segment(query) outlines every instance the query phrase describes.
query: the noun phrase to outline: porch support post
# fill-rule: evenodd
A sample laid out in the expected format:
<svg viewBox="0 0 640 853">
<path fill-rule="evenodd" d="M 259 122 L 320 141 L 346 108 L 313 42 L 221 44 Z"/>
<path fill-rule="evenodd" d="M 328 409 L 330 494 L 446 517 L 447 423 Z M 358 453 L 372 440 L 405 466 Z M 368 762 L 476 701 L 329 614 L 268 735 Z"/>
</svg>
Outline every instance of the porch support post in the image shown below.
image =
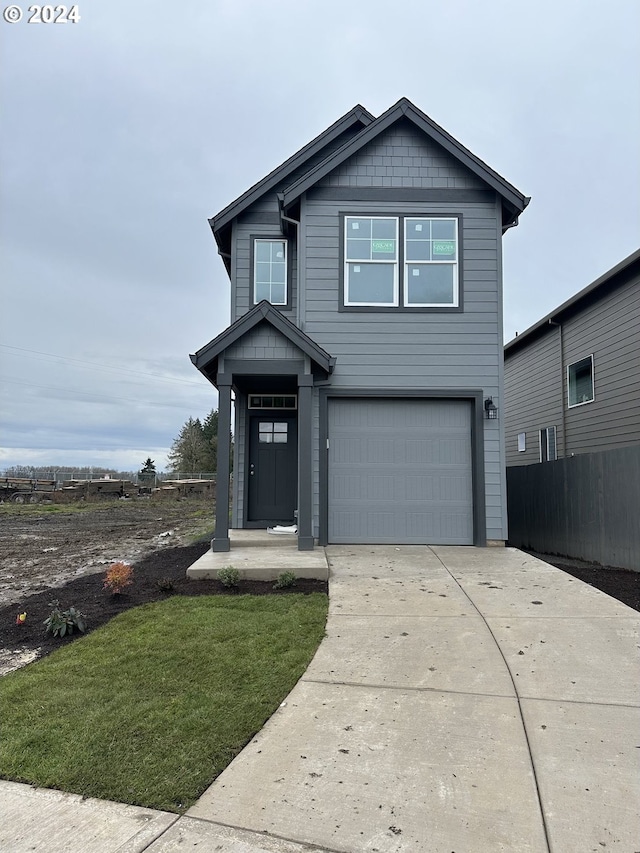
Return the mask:
<svg viewBox="0 0 640 853">
<path fill-rule="evenodd" d="M 314 541 L 312 527 L 312 397 L 313 377 L 309 375 L 300 375 L 298 391 L 298 538 L 298 551 L 314 550 Z"/>
<path fill-rule="evenodd" d="M 214 537 L 211 542 L 212 552 L 226 552 L 230 551 L 229 526 L 229 494 L 230 472 L 230 441 L 231 419 L 231 376 L 227 374 L 219 375 L 218 380 L 219 403 L 218 412 L 217 477 L 216 482 L 216 516 Z"/>
</svg>

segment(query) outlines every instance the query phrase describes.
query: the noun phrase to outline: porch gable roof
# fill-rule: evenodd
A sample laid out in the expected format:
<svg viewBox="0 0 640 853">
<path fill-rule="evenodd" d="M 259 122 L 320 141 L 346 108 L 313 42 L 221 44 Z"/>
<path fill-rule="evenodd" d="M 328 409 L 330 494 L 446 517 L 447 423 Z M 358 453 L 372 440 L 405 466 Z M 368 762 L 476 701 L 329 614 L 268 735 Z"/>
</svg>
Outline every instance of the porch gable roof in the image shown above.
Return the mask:
<svg viewBox="0 0 640 853">
<path fill-rule="evenodd" d="M 218 359 L 220 355 L 263 321 L 268 323 L 309 358 L 328 375 L 332 373 L 335 363 L 335 359 L 298 328 L 267 301 L 263 300 L 207 344 L 190 356 L 192 363 L 212 384 L 216 385 Z"/>
</svg>

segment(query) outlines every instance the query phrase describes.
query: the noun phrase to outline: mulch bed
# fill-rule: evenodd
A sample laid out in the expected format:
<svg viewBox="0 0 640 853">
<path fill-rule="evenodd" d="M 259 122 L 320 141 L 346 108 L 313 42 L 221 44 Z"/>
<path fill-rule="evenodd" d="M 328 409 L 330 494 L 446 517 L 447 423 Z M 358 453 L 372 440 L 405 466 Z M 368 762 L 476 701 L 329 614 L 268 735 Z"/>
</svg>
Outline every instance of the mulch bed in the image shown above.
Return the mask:
<svg viewBox="0 0 640 853">
<path fill-rule="evenodd" d="M 280 590 L 274 590 L 272 581 L 240 581 L 236 589 L 230 590 L 216 580 L 188 580 L 185 570 L 209 549 L 210 545 L 206 542 L 190 546 L 159 550 L 151 553 L 133 566 L 133 584 L 127 587 L 123 593 L 115 595 L 103 589 L 104 572 L 79 577 L 61 586 L 25 597 L 21 602 L 0 608 L 0 649 L 41 649 L 42 656 L 83 635 L 76 633 L 61 639 L 45 634 L 43 623 L 52 610 L 51 601 L 58 599 L 63 610 L 73 606 L 87 617 L 87 633 L 101 626 L 120 613 L 136 606 L 164 599 L 173 595 L 236 595 L 241 594 L 268 595 L 297 593 L 328 592 L 327 581 L 298 579 L 294 586 Z M 16 625 L 16 616 L 25 610 L 28 615 L 23 625 Z"/>
<path fill-rule="evenodd" d="M 640 571 L 636 571 L 605 566 L 552 555 L 547 555 L 529 551 L 534 556 L 589 584 L 634 609 L 640 612 Z"/>
</svg>

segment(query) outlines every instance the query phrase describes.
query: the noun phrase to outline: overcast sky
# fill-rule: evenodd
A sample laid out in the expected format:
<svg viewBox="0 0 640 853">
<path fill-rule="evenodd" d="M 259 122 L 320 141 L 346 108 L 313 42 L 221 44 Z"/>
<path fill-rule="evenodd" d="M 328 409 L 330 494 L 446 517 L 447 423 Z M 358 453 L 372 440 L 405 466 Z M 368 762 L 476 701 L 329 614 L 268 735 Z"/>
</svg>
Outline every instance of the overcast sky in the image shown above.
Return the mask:
<svg viewBox="0 0 640 853">
<path fill-rule="evenodd" d="M 0 469 L 17 464 L 90 464 L 137 470 L 148 455 L 163 469 L 167 451 L 188 416 L 202 417 L 218 404 L 215 391 L 192 366 L 188 356 L 222 331 L 229 323 L 229 286 L 207 220 L 359 102 L 377 116 L 404 95 L 533 201 L 504 240 L 505 341 L 528 327 L 639 247 L 640 4 L 635 0 L 445 0 L 350 0 L 181 0 L 79 0 L 77 24 L 27 23 L 28 5 L 20 23 L 0 22 L 1 174 Z"/>
</svg>

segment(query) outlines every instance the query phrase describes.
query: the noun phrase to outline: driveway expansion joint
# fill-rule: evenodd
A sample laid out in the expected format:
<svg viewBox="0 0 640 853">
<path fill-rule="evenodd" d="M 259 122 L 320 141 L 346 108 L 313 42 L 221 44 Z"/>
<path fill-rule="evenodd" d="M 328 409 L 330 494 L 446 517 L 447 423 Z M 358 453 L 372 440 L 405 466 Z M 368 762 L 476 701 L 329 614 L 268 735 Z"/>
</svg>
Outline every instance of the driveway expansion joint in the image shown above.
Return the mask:
<svg viewBox="0 0 640 853">
<path fill-rule="evenodd" d="M 491 698 L 517 699 L 516 694 L 494 693 L 468 691 L 429 687 L 417 687 L 401 685 L 357 682 L 343 681 L 336 681 L 323 679 L 309 678 L 303 676 L 300 680 L 306 683 L 324 684 L 339 687 L 348 687 L 377 690 L 387 690 L 399 692 L 448 694 Z"/>
<path fill-rule="evenodd" d="M 529 733 L 527 729 L 517 684 L 506 657 L 487 619 L 459 581 L 448 568 L 434 549 L 429 546 L 429 550 L 435 556 L 483 621 L 501 656 L 513 685 L 516 701 L 529 756 L 536 792 L 539 812 L 548 853 L 552 853 L 550 834 L 543 806 L 540 784 L 535 764 Z"/>
</svg>

